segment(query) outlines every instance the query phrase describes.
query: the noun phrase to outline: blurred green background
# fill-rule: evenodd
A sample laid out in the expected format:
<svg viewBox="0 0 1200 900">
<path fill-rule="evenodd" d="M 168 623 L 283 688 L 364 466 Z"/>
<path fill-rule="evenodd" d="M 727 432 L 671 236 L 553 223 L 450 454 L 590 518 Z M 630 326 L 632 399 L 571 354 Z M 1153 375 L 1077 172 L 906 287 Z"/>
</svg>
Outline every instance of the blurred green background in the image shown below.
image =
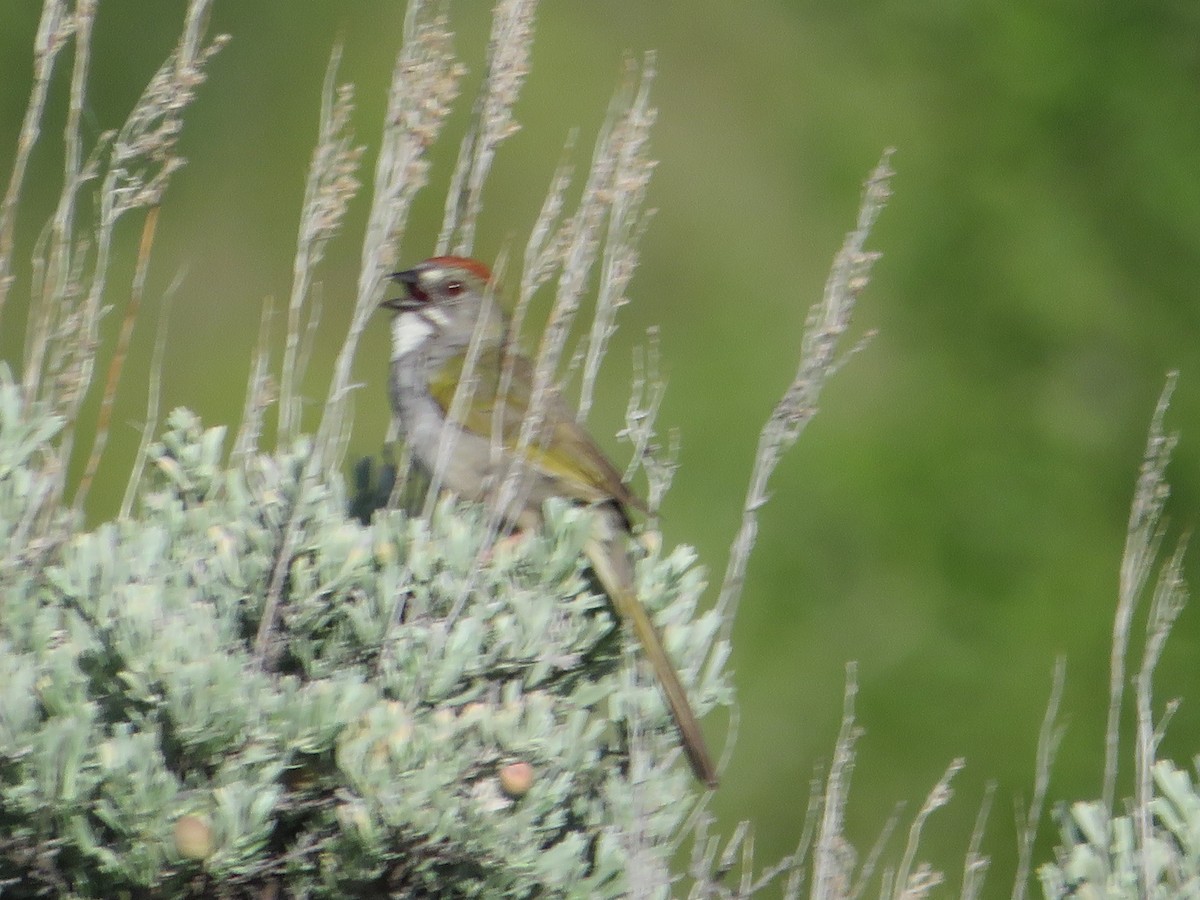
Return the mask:
<svg viewBox="0 0 1200 900">
<path fill-rule="evenodd" d="M 862 742 L 847 814 L 849 835 L 864 852 L 896 802 L 907 799 L 909 816 L 953 757 L 967 757 L 954 802 L 929 823 L 923 852 L 956 886 L 971 825 L 987 780 L 999 782 L 984 849 L 994 857 L 987 895 L 1007 895 L 1015 858 L 1014 800 L 1031 794 L 1036 740 L 1056 655 L 1067 657 L 1066 734 L 1050 790 L 1052 802 L 1099 795 L 1111 623 L 1128 506 L 1152 408 L 1169 368 L 1183 375 L 1168 422 L 1184 434 L 1171 474 L 1173 531 L 1194 527 L 1200 492 L 1200 350 L 1195 278 L 1200 268 L 1200 7 L 1179 1 L 1103 7 L 1079 2 L 673 2 L 557 0 L 541 8 L 531 76 L 516 113 L 524 128 L 502 148 L 489 186 L 476 249 L 490 259 L 510 240 L 521 247 L 570 127 L 581 127 L 581 168 L 626 55 L 657 49 L 654 218 L 591 423 L 615 456 L 633 349 L 657 323 L 669 392 L 659 423 L 682 430 L 682 467 L 663 511 L 667 541 L 694 543 L 718 583 L 737 524 L 759 427 L 792 376 L 804 319 L 856 210 L 861 182 L 887 146 L 896 146 L 894 196 L 870 243 L 884 255 L 855 315 L 855 334 L 879 333 L 836 377 L 813 424 L 777 472 L 734 633 L 741 733 L 715 804 L 725 829 L 744 817 L 756 823 L 758 862 L 770 864 L 792 848 L 801 828 L 813 766 L 829 757 L 840 716 L 844 662 L 860 661 Z M 402 2 L 217 3 L 212 29 L 232 34 L 187 118 L 181 147 L 190 164 L 174 178 L 160 222 L 146 318 L 139 324 L 104 483 L 93 494 L 96 516 L 115 510 L 141 418 L 156 299 L 181 269 L 186 273 L 171 315 L 163 409 L 187 404 L 212 424 L 237 421 L 263 297 L 284 301 L 326 60 L 336 39 L 346 42 L 341 77 L 358 85 L 357 131 L 372 167 L 387 81 L 399 42 Z M 91 137 L 117 126 L 175 40 L 183 3 L 101 2 L 87 128 Z M 440 222 L 443 193 L 487 40 L 487 3 L 448 5 L 471 76 L 410 226 L 400 264 L 428 256 Z M 61 112 L 54 113 L 35 156 L 20 225 L 18 284 L 0 334 L 3 358 L 19 354 L 31 248 L 59 189 Z M 360 196 L 322 274 L 325 315 L 307 392 L 318 401 L 348 318 L 367 203 Z M 0 5 L 0 172 L 7 174 L 28 92 L 35 3 Z M 1185 766 L 1200 745 L 1196 610 L 1184 612 L 1157 681 L 1159 698 L 1185 695 L 1162 752 Z M 353 455 L 377 453 L 386 427 L 386 328 L 377 328 L 362 343 Z M 125 298 L 139 223 L 125 223 L 111 302 Z M 1053 829 L 1044 821 L 1037 860 L 1049 858 Z M 52 97 L 60 112 L 65 91 L 60 77 Z"/>
</svg>

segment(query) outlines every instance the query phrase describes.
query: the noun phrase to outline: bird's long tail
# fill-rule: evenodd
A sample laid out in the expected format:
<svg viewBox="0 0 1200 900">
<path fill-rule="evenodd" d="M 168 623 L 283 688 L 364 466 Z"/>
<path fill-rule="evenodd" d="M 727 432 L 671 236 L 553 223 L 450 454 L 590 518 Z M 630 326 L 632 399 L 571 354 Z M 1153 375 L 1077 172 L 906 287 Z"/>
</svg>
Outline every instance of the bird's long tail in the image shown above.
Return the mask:
<svg viewBox="0 0 1200 900">
<path fill-rule="evenodd" d="M 683 686 L 648 613 L 635 594 L 633 568 L 625 549 L 621 546 L 622 536 L 615 536 L 610 540 L 593 539 L 588 542 L 587 555 L 621 620 L 630 623 L 656 675 L 678 730 L 683 747 L 695 776 L 709 788 L 717 788 L 718 778 L 698 721 L 692 709 Z"/>
</svg>

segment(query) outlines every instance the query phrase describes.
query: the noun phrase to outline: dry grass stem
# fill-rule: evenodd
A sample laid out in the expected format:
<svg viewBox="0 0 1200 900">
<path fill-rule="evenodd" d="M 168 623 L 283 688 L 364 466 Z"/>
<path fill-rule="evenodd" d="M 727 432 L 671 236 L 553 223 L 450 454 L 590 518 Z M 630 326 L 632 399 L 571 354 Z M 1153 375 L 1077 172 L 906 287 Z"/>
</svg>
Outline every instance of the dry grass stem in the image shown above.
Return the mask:
<svg viewBox="0 0 1200 900">
<path fill-rule="evenodd" d="M 711 882 L 724 876 L 724 872 L 717 868 L 717 856 L 720 852 L 721 840 L 719 835 L 709 833 L 715 822 L 711 815 L 706 814 L 697 817 L 692 826 L 693 838 L 689 854 L 688 871 L 693 880 L 688 896 L 690 900 L 697 900 L 702 897 L 712 896 L 716 892 Z M 736 827 L 730 841 L 737 837 L 739 832 L 748 826 L 748 822 L 741 822 Z"/>
<path fill-rule="evenodd" d="M 570 185 L 573 169 L 569 161 L 569 154 L 574 145 L 575 135 L 573 130 L 567 140 L 563 155 L 556 169 L 526 246 L 517 301 L 510 320 L 507 341 L 509 352 L 505 353 L 497 391 L 498 396 L 507 396 L 512 384 L 515 363 L 520 349 L 522 330 L 530 305 L 537 290 L 548 281 L 559 261 L 565 229 L 561 225 L 565 191 Z M 506 490 L 519 497 L 519 488 L 514 471 L 507 476 L 515 479 L 507 489 L 502 483 L 498 488 L 488 528 L 489 537 L 497 533 L 501 523 L 502 504 Z M 493 445 L 493 465 L 499 450 L 498 446 Z M 498 421 L 493 421 L 493 434 L 498 434 Z"/>
<path fill-rule="evenodd" d="M 610 339 L 616 330 L 615 321 L 618 310 L 629 302 L 625 293 L 639 260 L 638 246 L 654 212 L 644 209 L 646 191 L 656 162 L 648 156 L 649 135 L 658 111 L 651 106 L 649 92 L 655 76 L 655 56 L 648 53 L 644 59 L 637 91 L 629 105 L 627 114 L 618 120 L 612 143 L 617 154 L 595 311 L 589 332 L 581 382 L 577 419 L 581 423 L 586 421 L 592 404 L 596 379 Z M 632 84 L 632 70 L 628 78 Z"/>
<path fill-rule="evenodd" d="M 400 446 L 399 457 L 396 461 L 396 475 L 387 503 L 387 508 L 392 509 L 400 507 L 407 492 L 413 468 L 413 456 L 411 447 L 407 444 Z M 396 438 L 392 437 L 386 444 L 389 449 L 394 443 Z"/>
<path fill-rule="evenodd" d="M 514 337 L 521 335 L 520 322 L 535 292 L 549 280 L 562 256 L 566 231 L 562 221 L 566 192 L 573 179 L 574 167 L 570 161 L 578 135 L 577 130 L 572 128 L 567 137 L 560 160 L 553 174 L 541 208 L 532 228 L 525 248 L 519 292 L 513 319 Z"/>
<path fill-rule="evenodd" d="M 298 355 L 295 362 L 294 385 L 299 385 L 308 368 L 308 364 L 312 358 L 323 310 L 323 300 L 324 292 L 322 283 L 316 282 L 313 286 L 308 298 L 308 313 Z M 298 408 L 303 405 L 303 400 L 297 395 L 293 395 Z"/>
<path fill-rule="evenodd" d="M 981 847 L 997 786 L 995 780 L 989 780 L 985 788 L 984 795 L 978 810 L 964 862 L 964 869 L 960 896 L 961 900 L 976 900 L 981 892 L 990 862 L 990 858 L 981 854 Z"/>
<path fill-rule="evenodd" d="M 1177 701 L 1168 705 L 1161 723 L 1155 725 L 1153 709 L 1153 674 L 1159 662 L 1170 632 L 1187 602 L 1187 589 L 1183 574 L 1183 560 L 1187 539 L 1180 541 L 1175 551 L 1162 567 L 1154 591 L 1148 618 L 1142 661 L 1134 682 L 1136 714 L 1135 764 L 1135 801 L 1133 817 L 1138 836 L 1142 895 L 1149 896 L 1157 880 L 1149 850 L 1153 845 L 1152 802 L 1154 798 L 1153 769 L 1165 725 L 1177 706 Z"/>
<path fill-rule="evenodd" d="M 557 171 L 525 255 L 527 270 L 523 277 L 520 304 L 533 295 L 531 290 L 550 276 L 543 254 L 548 247 L 558 248 L 558 278 L 554 302 L 542 334 L 534 365 L 530 400 L 512 456 L 513 463 L 497 488 L 492 521 L 497 529 L 505 511 L 514 508 L 525 492 L 526 469 L 516 463 L 528 449 L 540 446 L 546 438 L 546 408 L 550 398 L 556 391 L 564 350 L 602 244 L 603 225 L 621 188 L 615 180 L 627 141 L 645 141 L 639 124 L 648 114 L 635 107 L 645 99 L 653 73 L 651 56 L 647 55 L 639 91 L 632 93 L 632 75 L 618 88 L 594 148 L 589 174 L 577 210 L 559 227 L 556 237 L 548 237 L 561 211 L 561 194 L 566 185 L 565 165 Z M 501 378 L 512 377 L 507 367 Z"/>
<path fill-rule="evenodd" d="M 68 325 L 80 288 L 86 256 L 84 241 L 76 254 L 75 219 L 77 198 L 83 187 L 98 175 L 98 158 L 109 146 L 112 135 L 102 135 L 86 167 L 81 164 L 80 116 L 86 101 L 87 74 L 90 64 L 90 42 L 95 6 L 90 3 L 78 4 L 61 37 L 73 36 L 75 50 L 68 97 L 67 123 L 64 129 L 63 182 L 53 216 L 35 247 L 35 292 L 27 326 L 26 355 L 22 381 L 27 402 L 42 396 L 42 378 L 62 371 L 64 355 L 61 348 L 68 341 L 60 341 L 52 353 L 47 353 L 56 333 L 66 329 L 68 340 L 75 333 Z M 54 404 L 56 396 L 51 392 L 47 397 Z"/>
<path fill-rule="evenodd" d="M 1118 769 L 1120 716 L 1125 686 L 1125 666 L 1133 614 L 1146 586 L 1153 563 L 1159 552 L 1164 532 L 1162 517 L 1169 490 L 1165 472 L 1178 439 L 1178 435 L 1164 431 L 1164 420 L 1177 380 L 1177 373 L 1171 372 L 1168 376 L 1152 417 L 1146 446 L 1131 506 L 1125 545 L 1120 568 L 1118 601 L 1114 621 L 1110 665 L 1109 702 L 1106 727 L 1105 761 L 1102 800 L 1105 809 L 1112 815 Z"/>
<path fill-rule="evenodd" d="M 573 215 L 564 223 L 559 274 L 554 304 L 540 340 L 536 361 L 532 407 L 540 409 L 545 394 L 553 389 L 568 338 L 601 246 L 603 224 L 609 214 L 617 187 L 615 177 L 624 142 L 632 135 L 629 120 L 635 115 L 628 80 L 618 88 L 596 142 L 588 175 L 579 206 Z M 648 56 L 643 68 L 643 87 L 647 86 L 645 79 L 652 78 L 652 57 Z M 531 434 L 541 425 L 533 424 Z"/>
<path fill-rule="evenodd" d="M 274 299 L 268 296 L 263 303 L 257 341 L 252 356 L 241 420 L 230 455 L 231 463 L 240 464 L 259 448 L 266 410 L 275 398 L 273 383 L 270 374 L 270 340 L 274 315 Z"/>
<path fill-rule="evenodd" d="M 348 426 L 348 394 L 353 389 L 352 370 L 355 352 L 362 333 L 375 310 L 384 285 L 384 278 L 397 258 L 413 200 L 428 179 L 429 151 L 436 141 L 456 99 L 464 69 L 453 54 L 452 33 L 444 16 L 429 16 L 430 3 L 414 0 L 406 10 L 405 39 L 397 58 L 389 88 L 386 118 L 375 172 L 368 223 L 362 249 L 354 309 L 348 332 L 338 353 L 313 456 L 315 468 L 336 472 L 343 462 L 336 449 Z"/>
<path fill-rule="evenodd" d="M 926 896 L 931 889 L 943 881 L 942 874 L 923 864 L 913 869 L 923 827 L 931 814 L 948 803 L 954 794 L 950 782 L 965 765 L 965 759 L 954 759 L 929 794 L 912 822 L 900 864 L 895 874 L 896 900 L 908 900 Z"/>
<path fill-rule="evenodd" d="M 339 43 L 331 53 L 323 85 L 318 138 L 308 172 L 293 265 L 293 276 L 288 305 L 286 340 L 280 375 L 279 424 L 279 443 L 286 446 L 295 440 L 300 426 L 301 411 L 298 387 L 304 374 L 305 355 L 301 351 L 301 333 L 311 335 L 319 319 L 318 308 L 307 309 L 313 287 L 314 272 L 324 257 L 328 241 L 338 233 L 349 204 L 361 186 L 356 176 L 364 147 L 355 145 L 350 120 L 354 107 L 353 85 L 335 83 L 343 49 Z"/>
<path fill-rule="evenodd" d="M 349 329 L 337 356 L 315 444 L 302 477 L 301 491 L 325 472 L 339 471 L 351 422 L 349 399 L 355 350 L 384 285 L 383 279 L 397 256 L 413 199 L 428 180 L 428 154 L 450 112 L 464 69 L 453 54 L 452 33 L 444 16 L 430 16 L 428 3 L 415 0 L 406 9 L 403 44 L 397 56 L 389 88 L 387 111 L 373 183 L 371 207 L 362 249 L 355 304 Z M 289 518 L 280 542 L 255 643 L 255 658 L 260 666 L 269 667 L 275 655 L 274 629 L 291 556 L 297 540 L 297 507 Z"/>
<path fill-rule="evenodd" d="M 723 620 L 719 638 L 728 641 L 744 584 L 747 563 L 757 535 L 758 511 L 768 500 L 768 481 L 783 454 L 792 446 L 816 411 L 821 390 L 839 362 L 838 350 L 856 302 L 868 282 L 870 270 L 879 255 L 865 249 L 866 241 L 890 194 L 892 150 L 887 150 L 866 182 L 855 229 L 849 233 L 836 256 L 820 302 L 811 308 L 802 339 L 798 371 L 761 431 L 739 531 L 734 540 L 716 608 Z"/>
<path fill-rule="evenodd" d="M 111 417 L 117 391 L 126 360 L 134 326 L 140 312 L 159 213 L 159 206 L 148 210 L 144 225 L 132 287 L 113 357 L 110 362 L 92 446 L 74 500 L 73 507 L 76 512 L 81 512 L 105 448 L 111 427 Z"/>
<path fill-rule="evenodd" d="M 813 779 L 802 832 L 795 851 L 754 875 L 754 833 L 750 821 L 739 822 L 722 850 L 719 836 L 707 834 L 714 821 L 708 814 L 699 817 L 690 830 L 693 842 L 688 871 L 693 881 L 687 897 L 696 900 L 703 898 L 747 898 L 761 893 L 786 874 L 789 879 L 780 887 L 785 898 L 798 898 L 805 871 L 805 863 L 820 811 L 821 780 Z M 739 873 L 738 885 L 732 888 L 721 883 L 736 869 Z"/>
<path fill-rule="evenodd" d="M 1032 868 L 1032 856 L 1038 828 L 1043 813 L 1045 800 L 1050 781 L 1052 767 L 1065 730 L 1059 722 L 1059 715 L 1066 676 L 1066 659 L 1061 657 L 1056 660 L 1053 671 L 1051 690 L 1037 741 L 1034 791 L 1028 807 L 1023 816 L 1018 807 L 1018 861 L 1012 892 L 1012 900 L 1024 900 L 1028 887 L 1028 881 Z"/>
<path fill-rule="evenodd" d="M 451 251 L 460 256 L 470 256 L 473 250 L 476 227 L 481 210 L 483 189 L 499 144 L 521 129 L 512 113 L 529 70 L 537 0 L 499 0 L 494 7 L 485 76 L 475 103 L 471 123 L 463 139 L 446 199 L 443 225 L 436 244 L 436 256 Z"/>
<path fill-rule="evenodd" d="M 747 860 L 746 846 L 753 843 L 753 834 L 751 824 L 747 821 L 741 821 L 735 828 L 719 858 L 715 863 L 716 867 L 712 874 L 715 879 L 724 879 L 740 861 L 744 864 Z M 714 842 L 714 848 L 719 846 L 719 837 Z M 743 864 L 743 876 L 746 868 Z"/>
<path fill-rule="evenodd" d="M 647 477 L 646 504 L 650 514 L 656 514 L 677 470 L 681 442 L 677 429 L 670 432 L 668 446 L 664 449 L 656 441 L 657 435 L 655 425 L 658 413 L 666 393 L 666 381 L 659 372 L 658 327 L 651 327 L 647 332 L 647 344 L 645 348 L 635 347 L 634 352 L 630 393 L 625 415 L 625 426 L 616 436 L 633 444 L 631 458 L 622 477 L 625 482 L 630 482 L 639 468 L 644 469 Z"/>
<path fill-rule="evenodd" d="M 69 15 L 66 0 L 44 0 L 42 11 L 34 43 L 34 74 L 31 92 L 18 136 L 11 177 L 0 205 L 0 322 L 12 282 L 12 262 L 16 214 L 24 184 L 30 154 L 38 140 L 48 92 L 58 55 L 73 32 L 76 18 Z"/>
<path fill-rule="evenodd" d="M 35 247 L 33 278 L 34 298 L 28 319 L 22 385 L 28 403 L 41 398 L 68 423 L 57 443 L 59 478 L 55 496 L 61 498 L 65 484 L 62 477 L 71 458 L 78 414 L 92 384 L 116 223 L 127 212 L 158 207 L 171 176 L 184 162 L 176 151 L 183 115 L 204 79 L 204 65 L 225 39 L 203 42 L 210 0 L 193 0 L 188 5 L 183 30 L 175 50 L 153 76 L 119 131 L 102 134 L 85 161 L 83 155 L 82 122 L 90 65 L 91 31 L 96 9 L 95 0 L 83 0 L 66 20 L 61 9 L 47 5 L 39 38 L 38 73 L 43 72 L 47 49 L 74 35 L 75 57 L 69 84 L 64 142 L 64 175 L 55 212 Z M 81 506 L 105 445 L 115 390 L 143 287 L 154 222 L 147 222 L 130 304 L 102 403 L 101 419 L 75 506 Z M 85 184 L 100 178 L 93 225 L 82 238 L 77 233 L 77 204 Z M 9 192 L 14 199 L 19 193 L 20 172 Z M 36 84 L 30 114 L 39 103 Z M 28 136 L 36 136 L 36 125 L 31 125 Z"/>
<path fill-rule="evenodd" d="M 97 174 L 97 158 L 109 141 L 104 135 L 98 140 L 96 150 L 85 169 L 82 160 L 81 116 L 86 102 L 86 91 L 91 58 L 91 37 L 96 9 L 95 2 L 77 3 L 73 17 L 75 51 L 70 80 L 66 126 L 64 130 L 64 156 L 62 189 L 49 228 L 44 287 L 49 289 L 40 298 L 44 312 L 37 333 L 40 352 L 52 338 L 48 328 L 53 317 L 58 319 L 58 328 L 67 330 L 66 340 L 60 342 L 54 354 L 56 361 L 70 359 L 69 354 L 62 351 L 77 349 L 76 332 L 67 324 L 72 322 L 72 306 L 79 290 L 80 277 L 86 256 L 84 240 L 76 253 L 75 220 L 79 193 Z M 44 356 L 37 355 L 37 366 L 27 364 L 27 373 L 35 376 L 26 386 L 27 397 L 38 396 Z M 70 430 L 63 438 L 63 448 L 70 448 Z M 63 373 L 60 368 L 54 387 L 60 387 Z M 61 458 L 64 467 L 68 458 L 65 452 Z M 67 379 L 71 377 L 69 364 L 66 368 Z M 58 399 L 51 393 L 52 403 Z"/>
</svg>

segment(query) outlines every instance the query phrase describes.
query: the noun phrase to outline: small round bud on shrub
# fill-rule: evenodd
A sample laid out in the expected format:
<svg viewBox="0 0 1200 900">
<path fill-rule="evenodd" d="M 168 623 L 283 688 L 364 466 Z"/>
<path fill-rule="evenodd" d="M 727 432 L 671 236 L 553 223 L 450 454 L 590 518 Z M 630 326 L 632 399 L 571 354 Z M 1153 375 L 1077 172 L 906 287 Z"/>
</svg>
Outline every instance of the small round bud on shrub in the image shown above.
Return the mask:
<svg viewBox="0 0 1200 900">
<path fill-rule="evenodd" d="M 504 766 L 500 769 L 499 776 L 500 784 L 504 793 L 511 798 L 518 798 L 524 796 L 531 788 L 535 780 L 534 769 L 528 762 L 516 762 Z"/>
<path fill-rule="evenodd" d="M 173 833 L 176 850 L 184 858 L 194 860 L 203 860 L 210 856 L 214 850 L 212 828 L 204 818 L 193 814 L 187 814 L 179 818 L 174 825 Z"/>
</svg>

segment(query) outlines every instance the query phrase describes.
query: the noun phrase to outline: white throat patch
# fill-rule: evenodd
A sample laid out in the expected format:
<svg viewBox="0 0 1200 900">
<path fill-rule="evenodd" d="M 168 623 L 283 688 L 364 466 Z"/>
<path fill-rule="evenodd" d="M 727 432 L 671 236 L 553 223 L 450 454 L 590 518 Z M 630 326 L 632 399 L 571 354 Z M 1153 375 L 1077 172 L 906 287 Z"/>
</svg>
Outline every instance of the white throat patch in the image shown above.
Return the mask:
<svg viewBox="0 0 1200 900">
<path fill-rule="evenodd" d="M 417 312 L 405 311 L 396 316 L 392 324 L 392 359 L 396 360 L 422 345 L 434 332 L 434 326 L 430 323 Z"/>
</svg>

